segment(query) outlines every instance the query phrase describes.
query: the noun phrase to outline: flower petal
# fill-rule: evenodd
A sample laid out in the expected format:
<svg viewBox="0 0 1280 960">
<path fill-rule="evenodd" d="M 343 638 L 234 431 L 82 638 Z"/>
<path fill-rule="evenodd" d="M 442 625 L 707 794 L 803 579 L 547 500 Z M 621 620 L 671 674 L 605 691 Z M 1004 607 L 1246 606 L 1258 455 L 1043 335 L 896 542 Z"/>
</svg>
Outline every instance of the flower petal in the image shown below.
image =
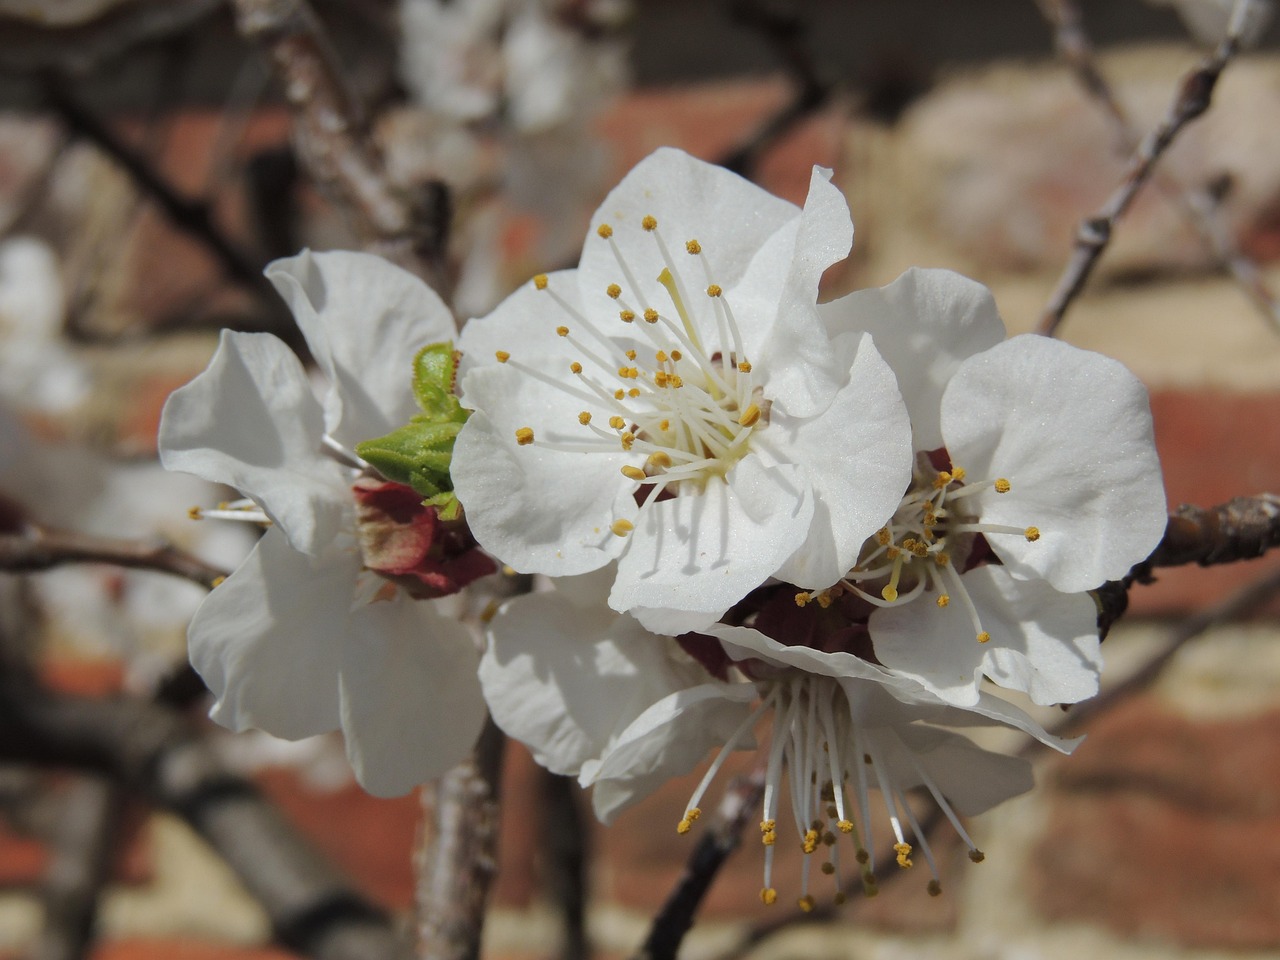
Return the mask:
<svg viewBox="0 0 1280 960">
<path fill-rule="evenodd" d="M 895 727 L 893 739 L 898 741 L 898 748 L 884 751 L 895 770 L 895 783 L 904 788 L 924 784 L 921 768 L 959 814 L 969 816 L 979 814 L 1004 801 L 1033 789 L 1034 779 L 1031 764 L 1025 759 L 985 750 L 963 736 L 949 731 L 917 725 Z"/>
<path fill-rule="evenodd" d="M 297 550 L 315 555 L 332 540 L 352 510 L 343 471 L 336 462 L 321 453 L 322 412 L 298 359 L 283 343 L 272 335 L 224 331 L 208 369 L 171 395 L 164 408 L 159 431 L 160 456 L 163 466 L 234 487 L 260 504 Z"/>
<path fill-rule="evenodd" d="M 480 679 L 495 722 L 504 732 L 529 746 L 537 762 L 555 773 L 577 775 L 585 762 L 599 758 L 611 742 L 650 705 L 681 689 L 696 685 L 706 674 L 694 663 L 673 658 L 669 640 L 646 632 L 632 617 L 616 614 L 599 602 L 590 608 L 578 606 L 558 592 L 536 594 L 509 600 L 489 624 L 490 645 L 480 664 Z"/>
<path fill-rule="evenodd" d="M 1042 336 L 1018 336 L 966 361 L 956 372 L 942 402 L 942 428 L 952 460 L 975 478 L 1007 477 L 1013 486 L 1005 495 L 989 489 L 975 495 L 970 508 L 986 523 L 1038 528 L 1040 536 L 1035 543 L 1016 535 L 990 535 L 989 543 L 1015 577 L 1047 579 L 1057 589 L 1070 592 L 1090 589 L 1120 577 L 1155 548 L 1165 531 L 1167 515 L 1159 462 L 1155 447 L 1147 392 L 1137 378 L 1115 360 Z"/>
<path fill-rule="evenodd" d="M 450 312 L 436 293 L 414 275 L 373 254 L 343 251 L 316 253 L 306 250 L 294 257 L 273 261 L 265 272 L 289 306 L 331 387 L 325 403 L 326 429 L 333 438 L 351 449 L 360 441 L 381 436 L 406 423 L 417 410 L 411 388 L 413 355 L 425 345 L 454 339 L 457 332 Z"/>
<path fill-rule="evenodd" d="M 999 685 L 1027 693 L 1037 704 L 1072 703 L 1096 694 L 1102 662 L 1096 626 L 1096 607 L 1088 593 L 1061 594 L 1042 581 L 1017 581 L 1001 568 L 990 564 L 964 573 L 963 582 L 989 640 L 983 644 L 975 639 L 973 625 L 958 599 L 940 609 L 928 593 L 915 601 L 874 611 L 869 624 L 877 658 L 888 668 L 916 681 L 946 702 L 968 707 L 979 702 L 978 682 L 984 674 Z"/>
<path fill-rule="evenodd" d="M 907 405 L 915 437 L 915 449 L 927 451 L 943 446 L 940 418 L 941 397 L 951 377 L 962 361 L 1004 340 L 1005 329 L 988 288 L 949 270 L 911 268 L 886 287 L 858 291 L 817 308 L 825 319 L 830 336 L 871 333 L 877 349 L 897 375 L 898 384 Z"/>
<path fill-rule="evenodd" d="M 703 615 L 698 623 L 681 623 L 685 631 L 710 623 L 774 573 L 807 536 L 813 514 L 813 500 L 799 467 L 789 464 L 765 466 L 758 456 L 748 455 L 722 481 L 711 479 L 701 494 L 679 495 L 672 499 L 649 504 L 637 517 L 635 530 L 629 534 L 609 603 L 615 610 L 630 611 L 650 629 L 663 633 L 659 611 L 668 609 Z"/>
<path fill-rule="evenodd" d="M 343 644 L 347 641 L 346 615 L 359 562 L 355 555 L 332 549 L 322 558 L 313 558 L 292 549 L 280 531 L 269 528 L 239 569 L 210 593 L 193 618 L 188 635 L 190 661 L 217 699 L 210 713 L 214 720 L 236 732 L 255 727 L 286 739 L 299 739 L 335 729 L 339 724 L 338 673 Z"/>
<path fill-rule="evenodd" d="M 707 683 L 675 692 L 652 705 L 624 730 L 600 762 L 584 765 L 579 779 L 583 786 L 594 784 L 593 805 L 597 817 L 606 824 L 623 808 L 647 795 L 668 780 L 686 773 L 713 748 L 721 746 L 730 739 L 750 713 L 751 705 L 757 696 L 753 683 Z M 754 745 L 750 738 L 744 737 L 740 745 L 744 750 Z"/>
<path fill-rule="evenodd" d="M 397 796 L 443 773 L 469 755 L 485 719 L 485 708 L 477 675 L 478 653 L 469 632 L 457 621 L 440 615 L 432 603 L 412 600 L 400 593 L 393 600 L 360 606 L 350 613 L 340 675 L 341 717 L 349 758 L 362 786 L 376 796 Z"/>
<path fill-rule="evenodd" d="M 911 426 L 892 371 L 877 352 L 868 334 L 857 341 L 845 341 L 842 360 L 852 351 L 847 383 L 838 391 L 829 407 L 815 418 L 803 420 L 774 409 L 768 429 L 761 433 L 760 445 L 770 447 L 779 461 L 802 464 L 815 496 L 814 518 L 807 539 L 774 576 L 802 587 L 820 589 L 833 585 L 852 567 L 865 540 L 882 527 L 895 510 L 911 478 L 912 461 Z"/>
</svg>

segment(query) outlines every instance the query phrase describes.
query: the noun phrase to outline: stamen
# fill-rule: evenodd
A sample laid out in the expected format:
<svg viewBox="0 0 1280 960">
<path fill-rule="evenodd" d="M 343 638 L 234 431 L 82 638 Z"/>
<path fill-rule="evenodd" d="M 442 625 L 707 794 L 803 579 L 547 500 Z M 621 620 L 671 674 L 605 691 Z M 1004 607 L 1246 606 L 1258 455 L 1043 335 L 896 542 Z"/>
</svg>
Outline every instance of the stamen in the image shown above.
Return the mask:
<svg viewBox="0 0 1280 960">
<path fill-rule="evenodd" d="M 634 530 L 634 525 L 629 521 L 625 519 L 617 519 L 612 523 L 610 528 L 614 535 L 620 537 L 624 537 Z"/>
<path fill-rule="evenodd" d="M 515 432 L 518 445 L 528 445 L 534 442 L 534 430 L 528 426 L 519 428 Z"/>
</svg>

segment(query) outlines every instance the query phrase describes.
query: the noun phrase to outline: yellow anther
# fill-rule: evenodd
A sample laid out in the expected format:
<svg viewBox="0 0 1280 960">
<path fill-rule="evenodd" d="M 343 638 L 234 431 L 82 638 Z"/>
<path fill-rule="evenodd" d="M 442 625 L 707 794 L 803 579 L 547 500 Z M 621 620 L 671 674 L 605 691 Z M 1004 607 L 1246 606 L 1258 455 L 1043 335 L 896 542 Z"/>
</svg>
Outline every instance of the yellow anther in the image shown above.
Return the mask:
<svg viewBox="0 0 1280 960">
<path fill-rule="evenodd" d="M 668 419 L 664 419 L 658 423 L 658 427 L 659 431 L 664 433 L 670 431 L 670 422 Z"/>
<path fill-rule="evenodd" d="M 826 609 L 830 607 L 833 602 L 833 596 L 829 591 L 825 590 L 817 594 L 815 598 L 821 608 Z"/>
<path fill-rule="evenodd" d="M 583 369 L 582 364 L 577 361 L 573 361 L 570 365 L 570 369 L 572 373 L 577 374 L 581 374 Z"/>
<path fill-rule="evenodd" d="M 502 350 L 495 351 L 495 356 L 498 362 L 505 363 L 510 359 L 510 352 Z"/>
<path fill-rule="evenodd" d="M 219 575 L 211 581 L 211 588 L 215 588 L 219 586 L 227 580 L 227 576 L 223 575 Z"/>
<path fill-rule="evenodd" d="M 614 398 L 621 401 L 625 396 L 625 391 L 620 388 L 614 391 Z"/>
<path fill-rule="evenodd" d="M 631 360 L 636 360 L 637 352 L 633 349 L 629 349 L 625 351 L 625 355 Z"/>
<path fill-rule="evenodd" d="M 934 897 L 941 896 L 942 890 L 940 883 L 937 879 L 931 879 L 926 888 L 929 896 Z"/>
<path fill-rule="evenodd" d="M 952 474 L 946 471 L 941 471 L 935 478 L 933 482 L 933 487 L 936 489 L 941 489 L 947 486 L 952 481 Z"/>
<path fill-rule="evenodd" d="M 985 631 L 980 631 L 976 636 L 977 642 L 982 643 L 986 643 L 990 641 L 991 637 L 989 633 Z"/>
<path fill-rule="evenodd" d="M 1001 494 L 1009 492 L 1011 488 L 1011 484 L 1009 480 L 1005 478 L 999 478 L 995 481 L 994 486 L 996 492 Z"/>
<path fill-rule="evenodd" d="M 613 299 L 618 299 L 621 294 L 621 287 L 615 283 L 607 285 L 606 294 Z"/>
<path fill-rule="evenodd" d="M 809 895 L 806 895 L 798 899 L 798 905 L 802 912 L 808 913 L 813 911 L 816 905 L 813 897 Z"/>
<path fill-rule="evenodd" d="M 651 232 L 656 229 L 658 222 L 652 215 L 647 215 L 642 218 L 641 225 L 646 232 Z"/>
<path fill-rule="evenodd" d="M 620 468 L 623 475 L 630 479 L 638 481 L 644 481 L 647 477 L 643 470 L 631 465 L 626 465 Z"/>
<path fill-rule="evenodd" d="M 760 892 L 760 900 L 765 906 L 770 906 L 776 903 L 777 897 L 777 891 L 773 888 L 763 888 Z"/>
<path fill-rule="evenodd" d="M 707 295 L 712 298 L 717 298 L 722 296 L 723 292 L 722 288 L 717 284 L 712 283 L 706 289 Z"/>
<path fill-rule="evenodd" d="M 693 807 L 688 810 L 685 815 L 685 818 L 691 822 L 698 820 L 702 813 L 701 809 L 697 807 Z"/>
<path fill-rule="evenodd" d="M 657 310 L 653 308 L 648 308 L 644 311 L 643 316 L 644 320 L 649 323 L 655 323 L 659 320 L 659 315 Z"/>
<path fill-rule="evenodd" d="M 631 450 L 635 440 L 635 434 L 628 432 L 622 434 L 620 438 L 621 446 L 624 451 L 629 451 Z"/>
<path fill-rule="evenodd" d="M 533 277 L 534 286 L 538 290 L 545 290 L 548 286 L 548 278 L 546 274 L 538 274 Z"/>
<path fill-rule="evenodd" d="M 630 323 L 634 321 L 635 315 L 634 311 L 628 309 L 624 309 L 619 312 L 619 317 L 623 322 Z"/>
<path fill-rule="evenodd" d="M 678 375 L 673 374 L 669 378 L 668 384 L 673 388 L 681 388 L 683 385 L 683 379 Z"/>
<path fill-rule="evenodd" d="M 632 398 L 639 397 L 641 393 L 640 389 L 634 387 L 627 390 L 627 395 Z"/>
<path fill-rule="evenodd" d="M 558 336 L 563 337 L 567 337 L 570 332 L 568 326 L 561 325 L 556 327 L 556 332 Z"/>
<path fill-rule="evenodd" d="M 794 598 L 795 602 L 798 607 L 804 607 L 811 601 L 812 597 L 810 593 L 801 591 L 796 593 Z"/>
<path fill-rule="evenodd" d="M 665 451 L 659 450 L 651 454 L 646 461 L 646 467 L 654 469 L 669 468 L 672 464 L 672 458 Z"/>
<path fill-rule="evenodd" d="M 602 223 L 597 227 L 597 231 L 598 236 L 604 239 L 609 239 L 613 234 L 613 228 L 607 223 Z"/>
<path fill-rule="evenodd" d="M 835 873 L 835 869 L 834 865 L 829 861 L 825 861 L 821 866 L 822 873 L 829 876 Z"/>
<path fill-rule="evenodd" d="M 626 421 L 621 416 L 615 415 L 609 419 L 609 424 L 613 429 L 621 430 L 626 426 Z"/>
<path fill-rule="evenodd" d="M 668 354 L 662 350 L 658 350 L 655 355 L 656 362 L 660 364 L 668 362 L 669 358 Z"/>
<path fill-rule="evenodd" d="M 681 360 L 683 355 L 680 350 L 671 350 L 671 359 L 677 362 Z"/>
<path fill-rule="evenodd" d="M 963 482 L 966 477 L 966 471 L 962 468 L 954 466 L 951 472 L 952 479 L 956 482 Z"/>
<path fill-rule="evenodd" d="M 682 835 L 687 834 L 690 830 L 692 825 L 687 817 L 679 821 L 676 829 L 678 834 Z"/>
<path fill-rule="evenodd" d="M 896 859 L 897 863 L 900 868 L 910 868 L 913 864 L 910 855 L 912 851 L 911 845 L 905 842 L 895 843 L 893 848 L 896 854 Z"/>
<path fill-rule="evenodd" d="M 802 843 L 802 849 L 805 854 L 812 854 L 815 850 L 820 838 L 817 830 L 811 829 L 805 833 Z"/>
<path fill-rule="evenodd" d="M 935 602 L 939 608 L 946 608 L 950 602 L 950 598 L 948 594 L 944 593 L 938 596 Z"/>
<path fill-rule="evenodd" d="M 944 567 L 949 564 L 950 560 L 949 554 L 943 552 L 939 552 L 933 556 L 934 562 L 939 566 Z"/>
<path fill-rule="evenodd" d="M 738 363 L 738 370 L 743 373 L 750 373 L 753 367 L 749 361 L 743 360 Z"/>
<path fill-rule="evenodd" d="M 672 376 L 665 371 L 660 370 L 654 373 L 654 385 L 661 388 L 667 387 Z"/>
<path fill-rule="evenodd" d="M 190 520 L 203 520 L 203 515 L 202 508 L 198 506 L 193 506 L 188 509 L 187 514 Z"/>
<path fill-rule="evenodd" d="M 701 253 L 701 246 L 698 240 L 695 239 L 691 239 L 686 242 L 686 251 L 693 256 Z"/>
<path fill-rule="evenodd" d="M 534 432 L 532 428 L 526 426 L 516 430 L 515 433 L 518 445 L 528 445 L 534 442 Z"/>
<path fill-rule="evenodd" d="M 776 829 L 776 820 L 772 819 L 767 819 L 760 822 L 759 826 L 762 833 L 771 831 Z"/>
<path fill-rule="evenodd" d="M 760 420 L 761 412 L 759 406 L 754 403 L 750 403 L 741 413 L 738 419 L 739 426 L 750 427 L 755 425 Z"/>
<path fill-rule="evenodd" d="M 836 891 L 833 897 L 833 904 L 837 906 L 843 906 L 847 901 L 847 896 L 841 891 Z"/>
<path fill-rule="evenodd" d="M 886 550 L 885 554 L 888 559 L 893 559 L 895 560 L 901 555 L 901 549 L 895 546 L 891 546 Z"/>
<path fill-rule="evenodd" d="M 1039 529 L 1034 526 L 1029 526 L 1024 532 L 1025 537 L 1028 542 L 1036 542 L 1041 536 Z"/>
<path fill-rule="evenodd" d="M 860 846 L 855 855 L 855 859 L 860 865 L 865 865 L 869 862 L 870 858 L 869 852 Z"/>
<path fill-rule="evenodd" d="M 851 833 L 854 828 L 854 824 L 850 821 L 846 819 L 837 822 L 837 826 L 840 831 L 845 834 Z"/>
<path fill-rule="evenodd" d="M 899 596 L 898 590 L 893 585 L 887 585 L 881 589 L 881 596 L 887 601 L 891 603 L 896 602 Z"/>
<path fill-rule="evenodd" d="M 619 376 L 625 379 L 628 378 L 629 370 L 630 368 L 624 365 L 619 367 L 617 371 L 618 375 Z"/>
<path fill-rule="evenodd" d="M 971 861 L 975 863 L 982 863 L 985 859 L 985 855 L 982 851 L 975 848 L 968 852 L 968 856 Z"/>
<path fill-rule="evenodd" d="M 580 424 L 585 425 L 589 424 L 592 418 L 592 414 L 588 411 L 583 411 L 579 413 L 578 418 Z"/>
<path fill-rule="evenodd" d="M 776 842 L 777 837 L 776 832 L 771 830 L 762 834 L 761 840 L 764 846 L 773 846 Z"/>
<path fill-rule="evenodd" d="M 623 519 L 618 519 L 613 522 L 610 528 L 613 534 L 619 537 L 624 537 L 634 530 L 634 526 L 630 521 Z"/>
<path fill-rule="evenodd" d="M 890 531 L 886 528 L 881 528 L 876 535 L 878 544 L 882 546 L 886 546 L 890 544 L 891 540 L 891 536 Z"/>
</svg>

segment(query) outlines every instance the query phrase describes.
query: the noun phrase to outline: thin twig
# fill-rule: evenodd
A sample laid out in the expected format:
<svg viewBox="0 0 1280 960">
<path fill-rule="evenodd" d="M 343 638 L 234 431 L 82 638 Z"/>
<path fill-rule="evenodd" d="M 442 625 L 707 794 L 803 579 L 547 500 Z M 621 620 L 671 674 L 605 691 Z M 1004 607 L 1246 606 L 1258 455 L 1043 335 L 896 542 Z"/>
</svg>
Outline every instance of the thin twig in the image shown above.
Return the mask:
<svg viewBox="0 0 1280 960">
<path fill-rule="evenodd" d="M 419 850 L 418 875 L 419 957 L 423 960 L 478 960 L 489 888 L 496 872 L 501 763 L 505 745 L 505 735 L 488 719 L 471 758 L 450 770 L 434 785 L 423 788 L 424 803 L 428 804 L 428 817 L 433 826 Z"/>
<path fill-rule="evenodd" d="M 278 943 L 317 960 L 396 960 L 406 954 L 389 916 L 360 893 L 261 794 L 253 784 L 228 772 L 197 726 L 177 712 L 155 704 L 129 699 L 79 699 L 46 691 L 27 673 L 8 664 L 0 672 L 0 760 L 102 772 L 123 787 L 139 792 L 153 804 L 179 814 L 228 864 L 269 915 Z"/>
<path fill-rule="evenodd" d="M 243 36 L 268 50 L 293 117 L 294 140 L 302 165 L 348 219 L 364 245 L 428 281 L 442 296 L 445 292 L 445 250 L 451 213 L 448 192 L 436 183 L 414 194 L 393 188 L 382 157 L 371 137 L 356 98 L 352 95 L 319 19 L 305 0 L 234 0 L 238 28 Z"/>
<path fill-rule="evenodd" d="M 28 523 L 25 534 L 0 534 L 0 570 L 8 572 L 32 572 L 45 570 L 70 563 L 104 563 L 131 568 L 151 570 L 183 577 L 210 589 L 228 576 L 228 572 L 162 540 L 156 539 L 141 540 L 101 537 L 75 532 L 54 530 Z"/>
<path fill-rule="evenodd" d="M 1139 145 L 1132 155 L 1123 181 L 1098 211 L 1080 224 L 1072 253 L 1037 327 L 1038 333 L 1053 336 L 1068 308 L 1080 292 L 1109 241 L 1117 223 L 1151 175 L 1157 163 L 1184 127 L 1204 113 L 1210 105 L 1214 88 L 1223 71 L 1240 49 L 1240 34 L 1243 27 L 1243 0 L 1237 1 L 1228 32 L 1215 51 L 1183 77 L 1165 118 Z"/>
<path fill-rule="evenodd" d="M 764 787 L 763 771 L 757 771 L 750 776 L 738 778 L 729 784 L 717 812 L 715 821 L 704 830 L 688 859 L 685 869 L 653 921 L 646 939 L 632 960 L 675 960 L 680 944 L 693 923 L 695 915 L 720 868 L 741 843 L 742 833 L 753 809 L 758 806 Z"/>
<path fill-rule="evenodd" d="M 588 831 L 580 804 L 582 793 L 575 778 L 550 772 L 538 766 L 542 813 L 539 834 L 545 865 L 547 896 L 557 908 L 563 922 L 563 942 L 559 954 L 560 960 L 587 960 L 590 953 L 586 933 L 586 919 L 588 892 L 587 868 L 589 860 Z"/>
<path fill-rule="evenodd" d="M 1174 203 L 1215 257 L 1266 320 L 1280 332 L 1280 303 L 1268 286 L 1257 263 L 1245 254 L 1222 222 L 1220 192 L 1211 184 L 1192 187 L 1182 182 L 1169 170 L 1158 170 L 1153 175 L 1153 186 Z M 1081 87 L 1101 108 L 1111 125 L 1119 150 L 1127 155 L 1139 145 L 1139 136 L 1129 116 L 1096 62 L 1093 46 L 1084 28 L 1077 4 L 1072 0 L 1037 0 L 1037 5 L 1054 30 L 1056 47 L 1061 58 L 1072 71 Z"/>
</svg>

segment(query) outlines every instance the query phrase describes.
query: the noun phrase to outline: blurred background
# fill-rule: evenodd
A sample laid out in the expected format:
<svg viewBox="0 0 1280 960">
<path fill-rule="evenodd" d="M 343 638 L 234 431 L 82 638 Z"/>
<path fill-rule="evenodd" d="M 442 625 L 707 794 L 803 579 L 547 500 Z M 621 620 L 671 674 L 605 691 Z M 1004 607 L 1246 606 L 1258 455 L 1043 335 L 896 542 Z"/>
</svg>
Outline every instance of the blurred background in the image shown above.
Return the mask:
<svg viewBox="0 0 1280 960">
<path fill-rule="evenodd" d="M 1133 147 L 1167 115 L 1181 81 L 1223 38 L 1230 0 L 398 0 L 0 0 L 0 529 L 24 522 L 103 538 L 166 538 L 217 568 L 232 569 L 253 543 L 243 525 L 190 522 L 187 509 L 228 495 L 157 466 L 155 430 L 166 395 L 205 367 L 221 328 L 270 331 L 303 348 L 289 314 L 260 276 L 265 263 L 303 248 L 376 250 L 429 279 L 464 318 L 483 314 L 533 273 L 575 264 L 591 210 L 627 169 L 657 146 L 672 145 L 736 170 L 791 201 L 802 203 L 814 163 L 833 168 L 857 225 L 853 255 L 824 278 L 829 296 L 888 282 L 909 265 L 954 268 L 991 286 L 1011 334 L 1035 328 L 1069 257 L 1076 229 L 1122 182 Z M 185 663 L 184 628 L 205 590 L 179 577 L 84 563 L 0 578 L 0 957 L 239 960 L 327 954 L 306 933 L 323 904 L 399 931 L 410 930 L 421 800 L 374 800 L 353 784 L 340 742 L 229 735 L 202 721 L 208 701 Z M 1106 641 L 1109 684 L 1146 669 L 1148 681 L 1105 702 L 1073 759 L 1037 758 L 1038 789 L 975 820 L 972 833 L 988 859 L 973 866 L 942 837 L 944 897 L 926 897 L 923 876 L 884 881 L 881 897 L 808 916 L 759 906 L 759 850 L 748 847 L 722 871 L 682 957 L 1239 958 L 1280 956 L 1280 566 L 1274 556 L 1226 567 L 1170 570 L 1130 593 L 1130 612 Z M 1125 218 L 1059 335 L 1126 362 L 1150 387 L 1169 502 L 1208 505 L 1280 488 L 1280 168 L 1280 29 L 1263 0 L 1253 0 L 1242 53 L 1226 67 L 1208 113 L 1181 134 Z M 507 752 L 500 867 L 484 955 L 507 960 L 630 956 L 680 872 L 691 843 L 673 832 L 693 782 L 674 783 L 603 831 L 574 794 L 514 745 Z M 299 832 L 289 863 L 329 865 L 245 880 L 242 855 L 179 782 L 156 783 L 154 760 L 197 743 L 202 781 L 264 800 Z M 72 718 L 66 739 L 40 739 L 10 704 L 36 692 Z M 118 720 L 124 760 L 94 743 L 99 705 L 138 707 Z"/>
</svg>

